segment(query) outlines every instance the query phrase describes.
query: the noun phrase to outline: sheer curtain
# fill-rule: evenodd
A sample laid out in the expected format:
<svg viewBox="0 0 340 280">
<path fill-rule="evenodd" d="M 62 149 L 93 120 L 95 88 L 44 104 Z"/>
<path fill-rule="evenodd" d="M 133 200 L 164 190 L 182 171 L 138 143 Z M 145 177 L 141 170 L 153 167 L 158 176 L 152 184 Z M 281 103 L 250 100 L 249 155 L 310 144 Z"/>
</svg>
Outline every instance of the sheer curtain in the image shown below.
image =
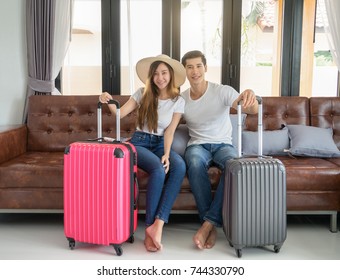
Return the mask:
<svg viewBox="0 0 340 280">
<path fill-rule="evenodd" d="M 61 68 L 70 40 L 71 34 L 72 16 L 73 0 L 26 0 L 26 25 L 27 47 L 28 69 L 28 81 L 25 106 L 23 116 L 23 122 L 26 122 L 27 114 L 28 98 L 32 95 L 41 95 L 60 94 L 55 87 L 55 80 Z"/>
<path fill-rule="evenodd" d="M 328 21 L 328 25 L 326 27 L 325 25 L 326 32 L 330 34 L 329 39 L 331 51 L 334 60 L 338 68 L 338 69 L 340 73 L 340 16 L 339 18 L 340 12 L 340 1 L 338 0 L 324 0 L 325 4 Z"/>
<path fill-rule="evenodd" d="M 57 77 L 63 65 L 64 59 L 66 55 L 71 39 L 72 27 L 72 19 L 74 0 L 70 0 L 66 1 L 64 0 L 60 1 L 55 0 L 55 17 L 54 36 L 53 47 L 52 72 L 52 78 L 54 81 Z M 60 94 L 60 92 L 54 87 L 52 94 Z"/>
</svg>

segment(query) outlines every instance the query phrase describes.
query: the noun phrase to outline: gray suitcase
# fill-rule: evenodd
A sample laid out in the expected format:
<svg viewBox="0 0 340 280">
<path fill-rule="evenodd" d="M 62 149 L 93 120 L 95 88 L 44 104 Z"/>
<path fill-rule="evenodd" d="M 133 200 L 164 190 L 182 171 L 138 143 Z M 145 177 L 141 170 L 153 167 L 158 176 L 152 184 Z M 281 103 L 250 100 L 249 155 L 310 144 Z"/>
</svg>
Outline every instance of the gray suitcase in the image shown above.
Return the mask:
<svg viewBox="0 0 340 280">
<path fill-rule="evenodd" d="M 225 173 L 224 197 L 222 214 L 223 220 L 223 230 L 230 245 L 235 248 L 236 253 L 239 258 L 242 256 L 242 248 L 247 247 L 257 247 L 270 245 L 274 245 L 274 251 L 278 253 L 286 238 L 287 232 L 286 223 L 287 219 L 286 214 L 286 175 L 285 168 L 280 160 L 262 155 L 262 98 L 256 97 L 259 103 L 258 140 L 259 146 L 257 155 L 249 157 L 242 157 L 242 143 L 241 105 L 238 103 L 238 158 L 231 160 L 226 164 Z"/>
</svg>

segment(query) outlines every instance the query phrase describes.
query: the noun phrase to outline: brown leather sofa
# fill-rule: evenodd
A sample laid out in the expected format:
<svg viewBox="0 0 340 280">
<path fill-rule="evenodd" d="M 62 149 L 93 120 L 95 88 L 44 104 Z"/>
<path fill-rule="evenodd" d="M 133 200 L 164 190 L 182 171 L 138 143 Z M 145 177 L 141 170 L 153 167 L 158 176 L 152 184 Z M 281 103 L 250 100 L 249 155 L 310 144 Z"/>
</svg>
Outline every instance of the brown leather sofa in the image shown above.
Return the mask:
<svg viewBox="0 0 340 280">
<path fill-rule="evenodd" d="M 28 120 L 27 125 L 20 125 L 0 127 L 0 212 L 63 212 L 63 157 L 65 147 L 72 142 L 83 140 L 97 138 L 97 106 L 98 96 L 33 96 L 29 98 Z M 293 157 L 288 155 L 278 157 L 285 164 L 287 177 L 287 209 L 290 214 L 324 214 L 331 215 L 331 231 L 337 232 L 337 213 L 340 209 L 340 158 L 329 158 Z M 332 126 L 334 134 L 333 140 L 340 149 L 340 98 L 272 97 L 263 97 L 263 130 L 279 130 L 283 124 L 301 124 L 327 128 Z M 195 202 L 186 177 L 183 182 L 181 191 L 173 208 L 174 213 L 187 213 L 196 211 Z M 107 106 L 103 106 L 103 136 L 115 138 L 115 117 L 110 114 Z M 121 137 L 130 137 L 135 130 L 135 113 L 131 113 L 121 120 Z M 145 188 L 148 176 L 144 171 L 138 170 L 138 177 L 140 192 L 138 205 L 141 212 L 145 207 Z M 248 115 L 245 122 L 245 130 L 257 131 L 257 115 Z M 209 171 L 213 187 L 216 188 L 221 172 L 216 168 L 212 167 Z M 122 105 L 130 97 L 126 96 L 116 96 Z"/>
</svg>

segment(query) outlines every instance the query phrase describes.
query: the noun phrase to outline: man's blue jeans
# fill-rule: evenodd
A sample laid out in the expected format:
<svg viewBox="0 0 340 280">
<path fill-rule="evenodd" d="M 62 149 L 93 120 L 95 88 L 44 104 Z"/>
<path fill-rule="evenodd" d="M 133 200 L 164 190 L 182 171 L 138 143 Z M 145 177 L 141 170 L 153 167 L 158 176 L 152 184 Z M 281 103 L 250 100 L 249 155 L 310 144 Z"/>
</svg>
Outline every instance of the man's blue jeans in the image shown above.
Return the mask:
<svg viewBox="0 0 340 280">
<path fill-rule="evenodd" d="M 174 202 L 180 190 L 183 179 L 186 173 L 186 168 L 185 163 L 182 157 L 173 151 L 171 150 L 169 159 L 170 163 L 168 174 L 165 174 L 165 170 L 160 160 L 164 153 L 164 137 L 136 131 L 134 134 L 130 142 L 136 147 L 137 153 L 137 165 L 149 174 L 149 178 L 147 186 L 146 203 L 146 226 L 150 226 L 156 218 L 160 219 L 167 223 Z"/>
<path fill-rule="evenodd" d="M 191 188 L 195 198 L 201 222 L 208 221 L 218 227 L 222 227 L 222 208 L 224 188 L 224 170 L 226 162 L 231 159 L 237 157 L 237 151 L 232 145 L 226 144 L 201 144 L 197 145 L 191 145 L 187 147 L 185 154 L 185 161 L 186 159 L 188 177 Z M 212 196 L 211 185 L 207 170 L 213 165 L 219 168 L 222 172 L 218 186 L 214 197 Z"/>
</svg>

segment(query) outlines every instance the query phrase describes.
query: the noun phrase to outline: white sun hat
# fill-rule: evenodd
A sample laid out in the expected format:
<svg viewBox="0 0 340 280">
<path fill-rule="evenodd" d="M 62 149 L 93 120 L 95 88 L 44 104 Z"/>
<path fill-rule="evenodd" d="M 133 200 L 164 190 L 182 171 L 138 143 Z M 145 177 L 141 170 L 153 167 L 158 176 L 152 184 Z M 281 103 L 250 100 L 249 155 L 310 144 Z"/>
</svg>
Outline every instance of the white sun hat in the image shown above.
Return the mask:
<svg viewBox="0 0 340 280">
<path fill-rule="evenodd" d="M 176 87 L 180 87 L 185 81 L 186 77 L 186 72 L 184 66 L 178 61 L 169 57 L 169 56 L 162 54 L 155 57 L 147 57 L 142 59 L 137 62 L 136 67 L 136 71 L 138 76 L 141 81 L 145 84 L 146 81 L 148 76 L 149 69 L 151 64 L 156 61 L 160 61 L 164 62 L 168 64 L 172 67 L 174 71 L 174 75 L 175 85 Z"/>
</svg>

